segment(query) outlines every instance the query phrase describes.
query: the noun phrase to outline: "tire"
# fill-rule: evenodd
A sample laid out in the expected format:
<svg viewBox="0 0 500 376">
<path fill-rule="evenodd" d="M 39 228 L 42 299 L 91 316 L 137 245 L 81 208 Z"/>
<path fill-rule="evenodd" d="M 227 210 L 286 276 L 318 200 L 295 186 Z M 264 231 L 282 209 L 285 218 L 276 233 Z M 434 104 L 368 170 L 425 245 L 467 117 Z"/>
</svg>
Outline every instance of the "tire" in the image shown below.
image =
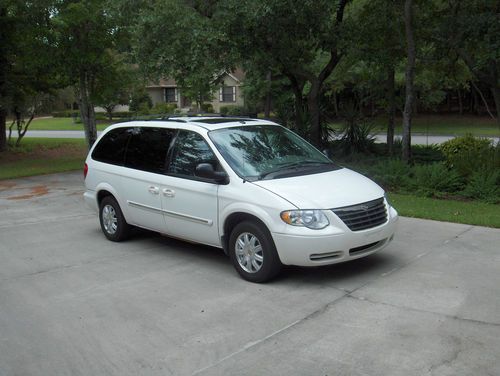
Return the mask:
<svg viewBox="0 0 500 376">
<path fill-rule="evenodd" d="M 245 221 L 238 224 L 231 233 L 229 241 L 229 254 L 235 268 L 241 277 L 251 282 L 259 283 L 268 281 L 277 275 L 281 269 L 282 265 L 280 261 L 272 238 L 267 228 L 259 223 L 249 221 Z"/>
<path fill-rule="evenodd" d="M 99 217 L 101 228 L 107 239 L 115 242 L 119 242 L 126 239 L 130 235 L 131 226 L 126 222 L 119 205 L 115 198 L 111 196 L 107 196 L 100 202 L 99 213 Z"/>
</svg>

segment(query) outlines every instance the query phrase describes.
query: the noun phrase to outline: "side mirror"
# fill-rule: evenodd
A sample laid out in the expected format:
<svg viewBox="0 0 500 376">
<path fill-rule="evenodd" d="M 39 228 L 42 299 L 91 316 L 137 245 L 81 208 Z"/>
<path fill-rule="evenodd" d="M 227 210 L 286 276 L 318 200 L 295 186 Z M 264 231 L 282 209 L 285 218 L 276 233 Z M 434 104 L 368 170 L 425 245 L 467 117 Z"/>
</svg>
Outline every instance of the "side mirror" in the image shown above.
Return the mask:
<svg viewBox="0 0 500 376">
<path fill-rule="evenodd" d="M 195 175 L 198 177 L 211 180 L 218 184 L 226 184 L 229 182 L 227 173 L 223 171 L 215 171 L 211 163 L 201 163 L 197 165 L 195 171 Z"/>
</svg>

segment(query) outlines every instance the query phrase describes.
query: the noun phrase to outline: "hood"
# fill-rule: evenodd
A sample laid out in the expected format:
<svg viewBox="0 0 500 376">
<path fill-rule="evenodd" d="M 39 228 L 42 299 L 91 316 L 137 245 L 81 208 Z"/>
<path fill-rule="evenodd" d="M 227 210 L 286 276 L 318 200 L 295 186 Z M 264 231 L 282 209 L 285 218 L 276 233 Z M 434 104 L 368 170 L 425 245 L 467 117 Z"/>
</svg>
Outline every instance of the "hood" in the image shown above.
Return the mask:
<svg viewBox="0 0 500 376">
<path fill-rule="evenodd" d="M 300 209 L 328 209 L 358 204 L 379 198 L 384 195 L 384 190 L 371 180 L 360 174 L 345 168 L 322 173 L 285 178 L 256 181 L 253 183 L 278 195 L 290 202 Z"/>
</svg>

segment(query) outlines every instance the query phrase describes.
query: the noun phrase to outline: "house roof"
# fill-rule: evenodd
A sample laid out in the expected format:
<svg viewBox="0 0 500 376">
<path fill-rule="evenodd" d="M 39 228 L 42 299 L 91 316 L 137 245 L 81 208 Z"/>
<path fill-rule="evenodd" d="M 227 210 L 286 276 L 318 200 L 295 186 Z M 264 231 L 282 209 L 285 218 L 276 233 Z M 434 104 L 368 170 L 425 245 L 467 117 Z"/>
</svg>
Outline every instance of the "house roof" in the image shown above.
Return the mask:
<svg viewBox="0 0 500 376">
<path fill-rule="evenodd" d="M 166 79 L 162 79 L 164 78 L 160 79 L 156 82 L 151 82 L 147 85 L 146 86 L 147 88 L 166 87 L 176 87 L 177 85 L 175 79 L 169 79 L 171 78 Z"/>
<path fill-rule="evenodd" d="M 244 70 L 238 67 L 233 71 L 229 73 L 240 82 L 244 80 L 246 75 Z"/>
</svg>

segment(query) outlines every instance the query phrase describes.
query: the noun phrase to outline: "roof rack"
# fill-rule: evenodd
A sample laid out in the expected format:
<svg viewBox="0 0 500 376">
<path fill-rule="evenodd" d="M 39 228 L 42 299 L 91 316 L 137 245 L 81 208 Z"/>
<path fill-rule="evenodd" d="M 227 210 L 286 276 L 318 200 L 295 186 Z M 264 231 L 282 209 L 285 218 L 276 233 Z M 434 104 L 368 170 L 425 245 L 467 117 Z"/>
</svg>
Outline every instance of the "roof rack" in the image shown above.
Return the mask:
<svg viewBox="0 0 500 376">
<path fill-rule="evenodd" d="M 239 121 L 244 122 L 254 120 L 249 116 L 239 115 L 233 116 L 217 113 L 188 112 L 189 113 L 181 114 L 176 113 L 172 114 L 155 114 L 134 116 L 127 119 L 122 119 L 122 121 L 170 121 L 184 123 L 196 122 L 203 123 L 207 123 L 211 124 L 218 123 L 217 118 L 222 123 L 234 121 Z M 199 117 L 199 120 L 195 119 Z"/>
<path fill-rule="evenodd" d="M 212 113 L 194 112 L 187 112 L 185 116 L 190 117 L 223 117 L 227 116 L 227 115 L 220 113 Z"/>
</svg>

